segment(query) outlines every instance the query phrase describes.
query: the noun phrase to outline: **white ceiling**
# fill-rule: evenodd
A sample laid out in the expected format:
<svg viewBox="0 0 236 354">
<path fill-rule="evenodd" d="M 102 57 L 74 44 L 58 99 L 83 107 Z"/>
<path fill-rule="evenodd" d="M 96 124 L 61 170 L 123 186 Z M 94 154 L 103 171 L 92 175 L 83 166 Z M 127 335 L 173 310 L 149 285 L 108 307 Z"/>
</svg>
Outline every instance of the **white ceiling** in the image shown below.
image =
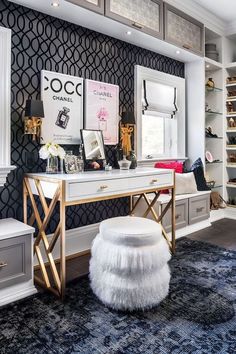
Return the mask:
<svg viewBox="0 0 236 354">
<path fill-rule="evenodd" d="M 234 0 L 194 0 L 194 2 L 195 2 L 209 11 L 226 22 L 231 22 L 235 20 L 236 20 L 236 1 Z"/>
</svg>

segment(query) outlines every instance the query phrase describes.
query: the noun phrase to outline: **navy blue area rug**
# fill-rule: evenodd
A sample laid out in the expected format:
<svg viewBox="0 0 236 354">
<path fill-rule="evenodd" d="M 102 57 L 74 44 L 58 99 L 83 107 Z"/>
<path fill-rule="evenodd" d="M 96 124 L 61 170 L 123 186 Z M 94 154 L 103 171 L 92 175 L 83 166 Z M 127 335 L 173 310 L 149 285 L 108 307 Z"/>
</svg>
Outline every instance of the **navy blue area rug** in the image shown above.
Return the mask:
<svg viewBox="0 0 236 354">
<path fill-rule="evenodd" d="M 183 354 L 187 353 L 196 354 L 236 354 L 236 252 L 223 249 L 204 243 L 183 238 L 177 242 L 177 252 L 170 262 L 172 276 L 169 296 L 157 307 L 146 312 L 118 313 L 105 307 L 96 298 L 91 291 L 87 277 L 75 281 L 68 286 L 66 299 L 63 304 L 53 296 L 47 293 L 40 294 L 0 309 L 0 354 L 22 353 L 37 354 L 79 353 L 90 354 Z"/>
</svg>

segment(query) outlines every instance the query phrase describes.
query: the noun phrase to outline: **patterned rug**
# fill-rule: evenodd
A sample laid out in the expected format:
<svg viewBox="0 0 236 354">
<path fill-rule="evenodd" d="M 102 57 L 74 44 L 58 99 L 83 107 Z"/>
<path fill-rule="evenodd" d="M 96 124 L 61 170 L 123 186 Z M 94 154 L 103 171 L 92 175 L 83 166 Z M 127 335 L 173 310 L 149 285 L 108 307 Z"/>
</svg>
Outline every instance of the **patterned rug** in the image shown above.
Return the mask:
<svg viewBox="0 0 236 354">
<path fill-rule="evenodd" d="M 63 304 L 48 293 L 43 293 L 0 309 L 0 354 L 8 353 L 51 354 L 55 353 L 114 354 L 134 354 L 138 353 L 147 354 L 209 354 L 213 353 L 222 354 L 231 354 L 236 353 L 236 252 L 225 250 L 212 245 L 183 238 L 177 242 L 177 251 L 170 263 L 172 271 L 170 294 L 158 307 L 146 312 L 120 313 L 105 308 L 95 297 L 91 291 L 87 277 L 79 279 L 68 286 L 66 300 Z"/>
</svg>

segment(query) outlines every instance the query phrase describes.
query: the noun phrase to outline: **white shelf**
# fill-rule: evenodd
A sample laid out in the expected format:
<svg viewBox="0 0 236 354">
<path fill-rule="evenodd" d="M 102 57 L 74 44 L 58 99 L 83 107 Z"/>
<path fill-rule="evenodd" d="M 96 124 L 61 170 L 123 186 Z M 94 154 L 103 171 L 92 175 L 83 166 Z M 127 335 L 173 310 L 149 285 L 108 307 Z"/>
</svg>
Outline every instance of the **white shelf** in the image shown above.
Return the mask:
<svg viewBox="0 0 236 354">
<path fill-rule="evenodd" d="M 236 188 L 236 185 L 228 183 L 227 182 L 226 187 L 231 188 Z"/>
<path fill-rule="evenodd" d="M 227 99 L 226 102 L 235 102 L 236 100 L 236 98 L 232 99 Z M 236 86 L 236 85 L 235 84 L 235 86 Z"/>
<path fill-rule="evenodd" d="M 236 117 L 236 113 L 232 114 L 227 114 L 226 116 L 227 118 Z"/>
<path fill-rule="evenodd" d="M 236 164 L 234 165 L 227 164 L 226 167 L 229 168 L 236 168 Z"/>
<path fill-rule="evenodd" d="M 224 67 L 227 69 L 236 69 L 236 62 L 231 62 L 233 63 L 229 63 Z"/>
<path fill-rule="evenodd" d="M 236 83 L 232 83 L 230 84 L 226 84 L 226 88 L 235 87 L 236 85 Z"/>
<path fill-rule="evenodd" d="M 218 70 L 223 68 L 223 67 L 222 63 L 218 62 L 207 57 L 203 58 L 205 59 L 205 64 L 206 62 L 205 68 L 206 72 Z M 209 67 L 206 66 L 210 65 L 209 66 Z"/>
<path fill-rule="evenodd" d="M 228 147 L 227 145 L 226 150 L 236 150 L 236 146 L 234 147 Z"/>
<path fill-rule="evenodd" d="M 227 128 L 226 133 L 236 133 L 236 129 L 228 129 Z"/>
</svg>

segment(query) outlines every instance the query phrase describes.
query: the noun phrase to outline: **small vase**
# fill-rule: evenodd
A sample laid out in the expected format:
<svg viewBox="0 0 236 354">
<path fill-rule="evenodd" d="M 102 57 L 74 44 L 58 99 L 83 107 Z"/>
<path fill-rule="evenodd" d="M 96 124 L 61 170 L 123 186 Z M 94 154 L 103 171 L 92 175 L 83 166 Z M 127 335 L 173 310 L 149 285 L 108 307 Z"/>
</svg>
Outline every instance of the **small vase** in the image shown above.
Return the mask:
<svg viewBox="0 0 236 354">
<path fill-rule="evenodd" d="M 124 155 L 123 160 L 118 161 L 118 163 L 121 171 L 122 170 L 129 170 L 131 163 L 131 161 L 127 160 L 125 156 Z"/>
<path fill-rule="evenodd" d="M 54 156 L 50 156 L 47 160 L 47 162 L 46 173 L 50 174 L 54 174 L 58 173 L 58 157 Z"/>
<path fill-rule="evenodd" d="M 128 155 L 127 160 L 131 161 L 130 169 L 136 169 L 137 167 L 137 160 L 134 150 L 131 150 L 129 156 Z"/>
</svg>

